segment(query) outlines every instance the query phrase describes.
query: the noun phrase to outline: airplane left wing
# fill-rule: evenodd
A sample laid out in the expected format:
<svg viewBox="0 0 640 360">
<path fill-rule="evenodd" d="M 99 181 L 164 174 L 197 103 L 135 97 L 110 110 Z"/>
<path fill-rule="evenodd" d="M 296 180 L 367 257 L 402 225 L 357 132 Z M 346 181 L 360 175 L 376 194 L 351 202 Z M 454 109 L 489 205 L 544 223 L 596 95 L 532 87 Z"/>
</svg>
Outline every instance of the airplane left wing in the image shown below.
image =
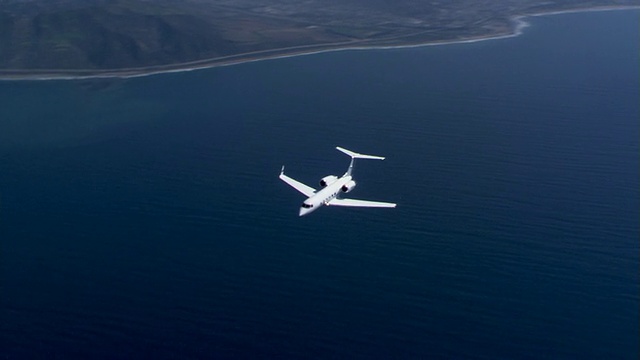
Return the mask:
<svg viewBox="0 0 640 360">
<path fill-rule="evenodd" d="M 357 207 L 366 207 L 387 208 L 395 208 L 396 204 L 394 203 L 380 202 L 360 200 L 350 199 L 343 199 L 335 198 L 329 202 L 328 205 L 333 206 Z"/>
<path fill-rule="evenodd" d="M 279 176 L 280 179 L 285 182 L 289 185 L 303 194 L 308 197 L 310 197 L 315 193 L 315 189 L 312 188 L 296 180 L 291 178 L 284 174 L 284 165 Z"/>
</svg>

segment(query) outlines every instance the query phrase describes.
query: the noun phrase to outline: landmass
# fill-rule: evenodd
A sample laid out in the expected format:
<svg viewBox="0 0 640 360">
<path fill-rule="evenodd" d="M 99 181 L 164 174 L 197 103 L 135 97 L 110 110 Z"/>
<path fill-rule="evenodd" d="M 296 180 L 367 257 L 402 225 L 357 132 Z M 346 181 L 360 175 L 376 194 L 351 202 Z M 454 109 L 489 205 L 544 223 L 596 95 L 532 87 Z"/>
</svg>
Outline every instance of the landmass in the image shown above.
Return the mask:
<svg viewBox="0 0 640 360">
<path fill-rule="evenodd" d="M 402 0 L 388 1 L 380 0 L 91 0 L 0 0 L 0 77 L 9 78 L 23 77 L 126 76 L 211 66 L 296 54 L 357 47 L 401 46 L 470 40 L 509 35 L 517 31 L 516 17 L 525 15 L 586 9 L 640 6 L 640 0 Z"/>
</svg>

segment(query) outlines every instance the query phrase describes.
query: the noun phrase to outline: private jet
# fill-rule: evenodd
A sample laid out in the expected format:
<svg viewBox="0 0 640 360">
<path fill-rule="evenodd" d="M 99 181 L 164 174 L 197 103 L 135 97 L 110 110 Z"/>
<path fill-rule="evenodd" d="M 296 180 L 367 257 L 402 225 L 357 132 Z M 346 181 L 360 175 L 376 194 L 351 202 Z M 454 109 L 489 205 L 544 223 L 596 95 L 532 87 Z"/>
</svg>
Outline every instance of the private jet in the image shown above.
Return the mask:
<svg viewBox="0 0 640 360">
<path fill-rule="evenodd" d="M 302 204 L 299 210 L 299 216 L 304 216 L 318 209 L 323 205 L 328 206 L 361 207 L 390 208 L 395 208 L 397 204 L 393 203 L 360 200 L 341 198 L 342 194 L 351 192 L 355 188 L 356 184 L 352 176 L 355 159 L 367 159 L 384 160 L 384 157 L 362 154 L 339 147 L 335 148 L 352 158 L 347 171 L 343 176 L 339 178 L 334 175 L 329 175 L 322 178 L 319 183 L 321 188 L 317 190 L 285 175 L 283 165 L 280 173 L 279 178 L 286 183 L 301 193 L 308 197 Z"/>
</svg>

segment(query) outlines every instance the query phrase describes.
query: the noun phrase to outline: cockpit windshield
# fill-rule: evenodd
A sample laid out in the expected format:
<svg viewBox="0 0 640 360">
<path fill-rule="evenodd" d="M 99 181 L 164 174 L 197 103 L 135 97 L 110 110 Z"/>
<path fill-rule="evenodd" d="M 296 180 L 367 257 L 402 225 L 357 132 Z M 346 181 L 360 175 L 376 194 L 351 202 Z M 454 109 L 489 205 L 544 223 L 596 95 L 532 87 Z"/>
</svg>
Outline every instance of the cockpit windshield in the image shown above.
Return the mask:
<svg viewBox="0 0 640 360">
<path fill-rule="evenodd" d="M 311 208 L 314 206 L 311 204 L 302 203 L 304 204 L 300 205 L 304 208 Z"/>
</svg>

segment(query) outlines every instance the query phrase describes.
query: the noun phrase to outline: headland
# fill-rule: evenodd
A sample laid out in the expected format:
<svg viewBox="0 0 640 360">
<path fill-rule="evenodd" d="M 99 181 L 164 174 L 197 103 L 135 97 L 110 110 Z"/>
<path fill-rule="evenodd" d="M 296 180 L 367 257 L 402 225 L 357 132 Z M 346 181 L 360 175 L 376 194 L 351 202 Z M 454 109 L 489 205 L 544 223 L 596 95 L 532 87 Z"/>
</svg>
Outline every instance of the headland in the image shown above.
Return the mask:
<svg viewBox="0 0 640 360">
<path fill-rule="evenodd" d="M 139 0 L 98 0 L 89 4 L 79 0 L 56 0 L 47 2 L 36 0 L 0 0 L 0 79 L 61 79 L 129 77 L 184 71 L 321 52 L 360 49 L 408 47 L 482 41 L 519 35 L 527 24 L 524 19 L 529 16 L 547 15 L 571 12 L 615 10 L 640 8 L 639 0 L 622 0 L 526 1 L 506 0 L 497 4 L 493 1 L 462 0 L 454 2 L 423 4 L 402 0 L 389 7 L 382 2 L 354 0 L 320 2 L 315 0 L 299 4 L 285 0 L 272 0 L 268 7 L 258 0 L 221 0 L 213 1 L 191 0 L 162 0 L 151 3 Z"/>
</svg>

